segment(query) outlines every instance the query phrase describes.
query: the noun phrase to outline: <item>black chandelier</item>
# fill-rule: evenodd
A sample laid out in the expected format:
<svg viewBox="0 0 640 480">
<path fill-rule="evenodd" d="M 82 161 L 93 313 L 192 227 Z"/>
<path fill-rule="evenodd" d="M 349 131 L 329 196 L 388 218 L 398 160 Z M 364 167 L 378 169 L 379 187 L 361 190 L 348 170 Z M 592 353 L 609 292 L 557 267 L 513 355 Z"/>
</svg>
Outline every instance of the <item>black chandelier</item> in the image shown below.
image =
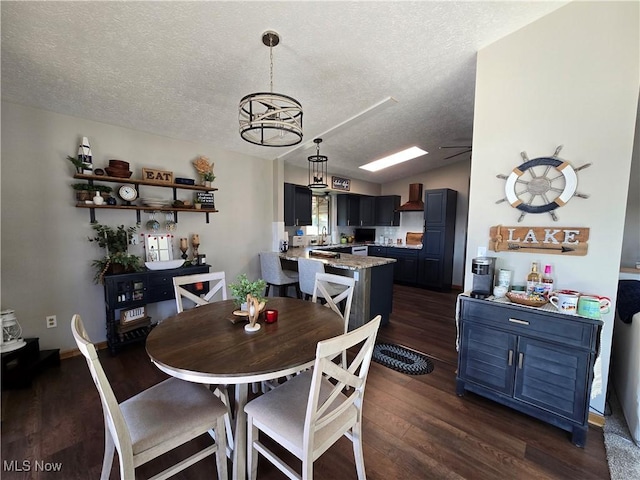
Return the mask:
<svg viewBox="0 0 640 480">
<path fill-rule="evenodd" d="M 316 155 L 308 156 L 309 168 L 309 182 L 308 187 L 313 188 L 324 188 L 328 187 L 327 180 L 327 164 L 328 160 L 327 156 L 321 155 L 319 153 L 319 145 L 322 141 L 321 137 L 313 140 L 316 145 Z"/>
<path fill-rule="evenodd" d="M 247 95 L 241 99 L 239 106 L 239 131 L 242 138 L 248 142 L 258 145 L 276 147 L 291 146 L 300 143 L 303 137 L 302 124 L 303 111 L 300 103 L 292 97 L 273 92 L 273 48 L 279 44 L 279 35 L 273 31 L 265 31 L 262 37 L 262 42 L 270 49 L 270 92 L 260 92 Z"/>
</svg>

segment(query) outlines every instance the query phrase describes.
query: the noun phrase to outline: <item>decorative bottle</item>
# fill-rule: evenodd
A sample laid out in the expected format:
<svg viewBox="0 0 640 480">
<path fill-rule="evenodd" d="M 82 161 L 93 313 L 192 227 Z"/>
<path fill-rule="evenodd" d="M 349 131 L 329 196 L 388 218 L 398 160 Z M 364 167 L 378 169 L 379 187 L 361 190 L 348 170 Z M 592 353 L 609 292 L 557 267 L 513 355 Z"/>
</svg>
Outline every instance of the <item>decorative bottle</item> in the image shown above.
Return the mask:
<svg viewBox="0 0 640 480">
<path fill-rule="evenodd" d="M 545 265 L 544 273 L 541 280 L 543 287 L 543 295 L 548 298 L 554 290 L 554 280 L 552 276 L 551 265 Z"/>
<path fill-rule="evenodd" d="M 532 262 L 531 270 L 527 277 L 527 282 L 526 293 L 529 295 L 535 293 L 537 285 L 541 283 L 541 276 L 538 270 L 538 266 L 537 262 Z"/>
<path fill-rule="evenodd" d="M 95 194 L 95 196 L 93 198 L 93 203 L 96 205 L 103 205 L 104 201 L 104 199 L 101 195 L 100 191 L 96 191 Z"/>
</svg>

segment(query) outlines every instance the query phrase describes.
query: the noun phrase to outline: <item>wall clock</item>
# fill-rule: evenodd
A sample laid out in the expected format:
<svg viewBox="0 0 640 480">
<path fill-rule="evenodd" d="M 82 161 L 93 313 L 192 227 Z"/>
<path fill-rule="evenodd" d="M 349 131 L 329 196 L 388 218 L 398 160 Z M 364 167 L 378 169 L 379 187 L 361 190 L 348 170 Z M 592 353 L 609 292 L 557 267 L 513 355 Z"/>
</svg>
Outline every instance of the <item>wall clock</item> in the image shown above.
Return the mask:
<svg viewBox="0 0 640 480">
<path fill-rule="evenodd" d="M 518 223 L 522 220 L 527 213 L 536 214 L 548 212 L 554 221 L 558 220 L 555 210 L 564 205 L 574 196 L 581 198 L 588 198 L 588 195 L 577 192 L 577 172 L 590 166 L 590 163 L 574 169 L 568 162 L 557 157 L 562 148 L 561 144 L 551 157 L 541 157 L 530 160 L 525 151 L 521 152 L 521 156 L 524 162 L 513 170 L 509 175 L 498 174 L 497 177 L 506 180 L 505 189 L 505 198 L 500 199 L 496 203 L 508 202 L 511 206 L 521 211 Z"/>
<path fill-rule="evenodd" d="M 137 199 L 138 193 L 136 189 L 133 185 L 123 185 L 118 189 L 118 194 L 121 199 L 125 201 L 127 205 L 131 205 L 131 202 Z"/>
</svg>

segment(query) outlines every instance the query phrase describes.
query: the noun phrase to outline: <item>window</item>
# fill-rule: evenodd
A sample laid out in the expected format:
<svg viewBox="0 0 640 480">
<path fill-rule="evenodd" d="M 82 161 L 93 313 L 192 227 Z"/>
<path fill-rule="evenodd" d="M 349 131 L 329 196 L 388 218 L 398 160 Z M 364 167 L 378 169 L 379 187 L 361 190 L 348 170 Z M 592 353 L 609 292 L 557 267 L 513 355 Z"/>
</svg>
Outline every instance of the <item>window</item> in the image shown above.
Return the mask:
<svg viewBox="0 0 640 480">
<path fill-rule="evenodd" d="M 312 197 L 312 225 L 307 228 L 307 234 L 314 235 L 318 235 L 323 233 L 323 227 L 328 235 L 330 232 L 330 195 L 313 195 Z"/>
</svg>

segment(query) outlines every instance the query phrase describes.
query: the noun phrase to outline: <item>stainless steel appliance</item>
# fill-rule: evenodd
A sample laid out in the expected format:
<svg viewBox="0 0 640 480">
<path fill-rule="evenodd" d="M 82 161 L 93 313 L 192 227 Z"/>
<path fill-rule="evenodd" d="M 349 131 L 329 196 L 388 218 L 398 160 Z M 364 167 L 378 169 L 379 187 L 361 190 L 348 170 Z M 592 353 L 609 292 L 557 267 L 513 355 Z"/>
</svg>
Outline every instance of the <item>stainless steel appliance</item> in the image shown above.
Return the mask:
<svg viewBox="0 0 640 480">
<path fill-rule="evenodd" d="M 494 257 L 477 257 L 472 260 L 473 288 L 470 297 L 484 299 L 491 295 L 494 287 L 495 266 L 496 258 Z"/>
<path fill-rule="evenodd" d="M 351 250 L 352 255 L 367 256 L 368 256 L 368 246 L 364 245 L 366 246 L 353 246 Z"/>
</svg>

